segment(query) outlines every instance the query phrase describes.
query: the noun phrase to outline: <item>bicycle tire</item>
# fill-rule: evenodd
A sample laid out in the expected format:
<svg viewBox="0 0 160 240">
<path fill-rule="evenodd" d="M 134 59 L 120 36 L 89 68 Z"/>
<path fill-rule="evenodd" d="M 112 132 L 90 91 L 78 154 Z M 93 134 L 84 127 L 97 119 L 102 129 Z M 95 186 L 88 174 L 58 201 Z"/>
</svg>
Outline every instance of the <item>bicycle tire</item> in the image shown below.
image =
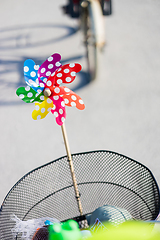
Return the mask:
<svg viewBox="0 0 160 240">
<path fill-rule="evenodd" d="M 82 13 L 81 15 L 82 29 L 84 33 L 84 41 L 86 49 L 86 53 L 88 69 L 90 80 L 91 81 L 95 79 L 97 77 L 98 71 L 99 65 L 98 67 L 99 59 L 99 53 L 101 49 L 104 45 L 105 44 L 104 31 L 103 15 L 100 3 L 96 0 L 90 0 L 82 2 Z M 83 2 L 84 4 L 86 6 L 83 6 Z"/>
</svg>

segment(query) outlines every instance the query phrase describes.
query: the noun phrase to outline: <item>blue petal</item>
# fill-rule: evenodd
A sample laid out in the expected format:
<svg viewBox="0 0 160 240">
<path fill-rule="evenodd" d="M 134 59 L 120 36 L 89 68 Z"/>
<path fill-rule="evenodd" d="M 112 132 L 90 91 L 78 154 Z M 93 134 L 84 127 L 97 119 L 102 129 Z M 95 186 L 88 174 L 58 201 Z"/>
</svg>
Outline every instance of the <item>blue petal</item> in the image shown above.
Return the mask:
<svg viewBox="0 0 160 240">
<path fill-rule="evenodd" d="M 27 59 L 24 63 L 24 77 L 27 84 L 28 85 L 37 92 L 43 91 L 44 87 L 45 86 L 41 87 L 40 88 L 38 77 L 38 73 L 39 65 L 36 65 L 34 61 L 30 59 Z"/>
</svg>

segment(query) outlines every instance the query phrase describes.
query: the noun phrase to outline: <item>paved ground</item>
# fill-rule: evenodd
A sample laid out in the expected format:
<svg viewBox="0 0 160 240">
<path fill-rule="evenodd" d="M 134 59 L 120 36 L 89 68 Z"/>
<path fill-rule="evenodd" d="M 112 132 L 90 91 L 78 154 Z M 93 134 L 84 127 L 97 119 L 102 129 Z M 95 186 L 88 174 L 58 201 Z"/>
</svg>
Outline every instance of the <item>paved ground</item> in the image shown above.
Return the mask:
<svg viewBox="0 0 160 240">
<path fill-rule="evenodd" d="M 156 0 L 136 0 L 132 1 L 122 0 L 113 0 L 113 15 L 105 18 L 105 24 L 107 44 L 101 59 L 99 78 L 94 83 L 88 83 L 86 68 L 85 50 L 83 46 L 81 33 L 76 31 L 79 22 L 63 15 L 61 8 L 65 1 L 61 0 L 57 1 L 6 0 L 0 2 L 0 88 L 1 92 L 0 97 L 0 157 L 0 203 L 9 190 L 21 177 L 32 169 L 64 155 L 66 155 L 60 127 L 55 122 L 54 117 L 50 114 L 44 120 L 36 121 L 32 120 L 31 115 L 34 105 L 26 104 L 19 100 L 15 93 L 17 87 L 24 85 L 23 70 L 24 59 L 31 58 L 40 65 L 45 59 L 55 52 L 62 53 L 62 63 L 71 62 L 80 62 L 84 68 L 77 78 L 77 82 L 72 87 L 82 98 L 87 106 L 83 112 L 73 108 L 67 108 L 67 115 L 66 126 L 72 153 L 101 149 L 110 150 L 121 153 L 138 161 L 150 168 L 159 184 L 160 180 L 159 168 L 160 156 L 160 79 L 160 2 Z"/>
</svg>

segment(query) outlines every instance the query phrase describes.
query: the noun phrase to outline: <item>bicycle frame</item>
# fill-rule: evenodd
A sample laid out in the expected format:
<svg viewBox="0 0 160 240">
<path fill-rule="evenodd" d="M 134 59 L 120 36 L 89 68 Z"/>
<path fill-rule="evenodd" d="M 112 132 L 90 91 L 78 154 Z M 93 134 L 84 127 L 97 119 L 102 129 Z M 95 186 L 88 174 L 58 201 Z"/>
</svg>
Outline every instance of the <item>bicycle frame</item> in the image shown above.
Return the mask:
<svg viewBox="0 0 160 240">
<path fill-rule="evenodd" d="M 88 14 L 90 17 L 92 22 L 91 27 L 92 28 L 91 31 L 95 34 L 93 35 L 94 39 L 94 44 L 98 47 L 102 48 L 104 46 L 105 42 L 104 24 L 104 22 L 102 16 L 102 11 L 101 6 L 98 0 L 84 0 L 86 1 L 82 1 L 81 6 L 84 9 L 88 8 Z M 84 22 L 82 22 L 82 26 L 83 28 L 87 26 L 84 26 Z"/>
</svg>

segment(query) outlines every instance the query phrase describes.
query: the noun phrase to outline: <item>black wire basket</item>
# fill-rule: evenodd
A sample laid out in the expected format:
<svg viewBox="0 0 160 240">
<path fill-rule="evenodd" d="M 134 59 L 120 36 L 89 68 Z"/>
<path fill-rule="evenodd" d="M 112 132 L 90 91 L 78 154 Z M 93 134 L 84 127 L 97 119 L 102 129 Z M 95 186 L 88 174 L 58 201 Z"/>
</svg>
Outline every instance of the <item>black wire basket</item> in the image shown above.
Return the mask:
<svg viewBox="0 0 160 240">
<path fill-rule="evenodd" d="M 81 153 L 72 154 L 73 163 L 83 210 L 83 216 L 80 216 L 78 208 L 71 176 L 67 159 L 67 155 L 35 169 L 24 176 L 15 184 L 9 192 L 4 200 L 0 210 L 0 239 L 7 240 L 13 239 L 13 236 L 11 230 L 14 226 L 15 222 L 11 219 L 11 215 L 14 214 L 22 220 L 27 220 L 35 218 L 48 217 L 56 218 L 60 221 L 64 221 L 68 219 L 74 219 L 81 224 L 86 221 L 86 215 L 90 214 L 97 208 L 106 204 L 124 208 L 137 220 L 155 220 L 159 213 L 160 201 L 159 188 L 152 173 L 147 167 L 136 161 L 123 155 L 114 152 L 103 150 L 98 151 L 86 152 Z M 18 235 L 15 239 L 21 239 Z"/>
</svg>

